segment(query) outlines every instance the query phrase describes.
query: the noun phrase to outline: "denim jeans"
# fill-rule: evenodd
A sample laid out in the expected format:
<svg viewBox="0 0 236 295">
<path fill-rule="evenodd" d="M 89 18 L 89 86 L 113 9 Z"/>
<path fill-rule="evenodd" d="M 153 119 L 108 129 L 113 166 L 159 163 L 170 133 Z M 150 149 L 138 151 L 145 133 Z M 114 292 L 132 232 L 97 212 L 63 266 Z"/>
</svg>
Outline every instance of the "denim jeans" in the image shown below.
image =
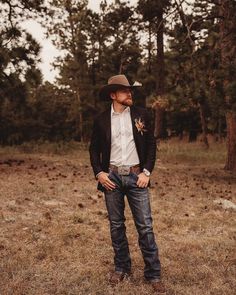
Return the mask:
<svg viewBox="0 0 236 295">
<path fill-rule="evenodd" d="M 131 261 L 128 242 L 126 237 L 125 216 L 124 217 L 125 202 L 124 197 L 126 195 L 132 213 L 136 228 L 138 232 L 140 249 L 141 249 L 145 265 L 144 272 L 145 279 L 150 281 L 160 279 L 161 269 L 160 261 L 158 255 L 158 249 L 153 232 L 151 212 L 148 188 L 139 188 L 136 183 L 138 178 L 136 174 L 132 173 L 128 175 L 120 175 L 113 171 L 110 171 L 109 178 L 116 184 L 116 188 L 111 191 L 105 191 L 105 198 L 110 224 L 110 228 L 112 244 L 114 250 L 115 256 L 114 255 L 115 270 L 130 273 L 131 269 Z"/>
</svg>

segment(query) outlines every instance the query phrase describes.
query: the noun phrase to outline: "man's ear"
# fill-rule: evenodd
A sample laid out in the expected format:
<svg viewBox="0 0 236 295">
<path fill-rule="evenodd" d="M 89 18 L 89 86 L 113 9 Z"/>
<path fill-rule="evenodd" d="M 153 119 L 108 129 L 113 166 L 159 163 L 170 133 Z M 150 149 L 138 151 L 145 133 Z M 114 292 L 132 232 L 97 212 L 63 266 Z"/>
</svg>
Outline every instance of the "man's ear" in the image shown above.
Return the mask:
<svg viewBox="0 0 236 295">
<path fill-rule="evenodd" d="M 116 97 L 116 96 L 115 92 L 111 92 L 110 95 L 111 99 L 113 99 L 113 101 Z"/>
</svg>

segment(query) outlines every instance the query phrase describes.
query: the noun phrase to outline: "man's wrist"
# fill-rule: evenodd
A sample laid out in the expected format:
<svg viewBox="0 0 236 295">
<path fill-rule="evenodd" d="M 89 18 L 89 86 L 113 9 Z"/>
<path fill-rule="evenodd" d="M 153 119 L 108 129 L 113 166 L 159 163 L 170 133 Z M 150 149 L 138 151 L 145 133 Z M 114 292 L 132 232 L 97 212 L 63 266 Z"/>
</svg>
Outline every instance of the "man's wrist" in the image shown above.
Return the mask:
<svg viewBox="0 0 236 295">
<path fill-rule="evenodd" d="M 96 174 L 95 178 L 98 179 L 98 176 L 104 172 L 102 171 L 100 171 L 100 172 Z"/>
<path fill-rule="evenodd" d="M 150 177 L 151 174 L 150 171 L 149 171 L 145 168 L 144 167 L 143 172 L 147 177 Z"/>
</svg>

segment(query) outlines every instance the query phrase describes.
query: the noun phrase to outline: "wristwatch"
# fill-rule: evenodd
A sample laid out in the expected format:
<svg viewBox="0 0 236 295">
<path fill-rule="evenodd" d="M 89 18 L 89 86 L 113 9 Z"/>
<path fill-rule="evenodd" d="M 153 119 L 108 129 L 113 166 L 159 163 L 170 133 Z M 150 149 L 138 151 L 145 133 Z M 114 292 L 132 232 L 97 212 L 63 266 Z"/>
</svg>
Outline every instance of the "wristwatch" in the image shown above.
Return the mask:
<svg viewBox="0 0 236 295">
<path fill-rule="evenodd" d="M 146 169 L 144 167 L 143 172 L 147 177 L 149 177 L 151 173 Z"/>
</svg>

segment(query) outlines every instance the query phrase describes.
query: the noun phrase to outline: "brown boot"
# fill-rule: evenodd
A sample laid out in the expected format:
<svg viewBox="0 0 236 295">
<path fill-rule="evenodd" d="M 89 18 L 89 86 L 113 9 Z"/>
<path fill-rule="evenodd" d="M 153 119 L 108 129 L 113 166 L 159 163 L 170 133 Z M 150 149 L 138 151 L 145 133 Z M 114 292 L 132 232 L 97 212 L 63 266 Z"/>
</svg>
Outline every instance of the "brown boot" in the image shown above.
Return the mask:
<svg viewBox="0 0 236 295">
<path fill-rule="evenodd" d="M 160 281 L 153 281 L 153 282 L 151 281 L 150 283 L 153 289 L 156 293 L 157 294 L 166 294 L 166 289 L 164 283 L 163 283 Z"/>
<path fill-rule="evenodd" d="M 111 286 L 115 286 L 120 282 L 124 280 L 124 279 L 129 277 L 130 275 L 130 274 L 122 272 L 116 271 L 114 271 L 111 275 L 109 279 L 109 282 Z"/>
</svg>

